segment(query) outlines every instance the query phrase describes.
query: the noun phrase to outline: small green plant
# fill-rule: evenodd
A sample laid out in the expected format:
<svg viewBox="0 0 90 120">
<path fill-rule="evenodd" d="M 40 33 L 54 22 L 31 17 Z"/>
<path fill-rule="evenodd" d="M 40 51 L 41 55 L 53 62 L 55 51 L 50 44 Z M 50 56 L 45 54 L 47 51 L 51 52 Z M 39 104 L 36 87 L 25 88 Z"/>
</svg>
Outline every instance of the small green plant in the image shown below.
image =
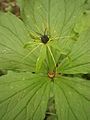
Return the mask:
<svg viewBox="0 0 90 120">
<path fill-rule="evenodd" d="M 90 73 L 90 5 L 88 0 L 22 0 L 21 9 L 21 15 L 20 19 L 10 13 L 4 13 L 0 12 L 0 69 L 8 70 L 7 74 L 0 77 L 0 120 L 90 120 L 90 82 L 85 80 L 82 76 L 84 74 Z"/>
</svg>

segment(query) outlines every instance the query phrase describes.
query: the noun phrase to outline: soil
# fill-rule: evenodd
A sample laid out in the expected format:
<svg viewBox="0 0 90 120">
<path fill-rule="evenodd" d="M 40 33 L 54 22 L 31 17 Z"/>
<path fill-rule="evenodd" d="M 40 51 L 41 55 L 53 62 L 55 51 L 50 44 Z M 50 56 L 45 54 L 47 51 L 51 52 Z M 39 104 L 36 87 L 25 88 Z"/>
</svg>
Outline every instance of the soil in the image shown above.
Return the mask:
<svg viewBox="0 0 90 120">
<path fill-rule="evenodd" d="M 16 0 L 0 0 L 0 10 L 6 12 L 10 11 L 11 12 L 17 16 L 19 17 L 20 15 L 20 9 L 18 5 L 17 4 Z"/>
</svg>

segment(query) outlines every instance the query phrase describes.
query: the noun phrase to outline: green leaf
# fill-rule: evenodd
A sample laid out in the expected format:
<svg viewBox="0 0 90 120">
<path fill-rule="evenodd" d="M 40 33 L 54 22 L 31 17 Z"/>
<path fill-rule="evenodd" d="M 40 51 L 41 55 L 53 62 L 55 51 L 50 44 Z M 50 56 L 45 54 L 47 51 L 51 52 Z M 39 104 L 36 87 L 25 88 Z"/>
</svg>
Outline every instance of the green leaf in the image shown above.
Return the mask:
<svg viewBox="0 0 90 120">
<path fill-rule="evenodd" d="M 32 49 L 34 49 L 34 46 L 30 48 L 25 48 L 25 45 L 29 42 L 33 42 L 33 41 L 30 36 L 29 33 L 26 28 L 22 21 L 15 16 L 9 13 L 0 13 L 0 68 L 5 69 L 9 69 L 23 71 L 35 71 L 35 65 L 37 57 L 38 57 L 39 49 L 35 50 L 34 53 L 33 55 L 33 53 L 27 57 L 27 58 L 23 60 L 24 57 L 28 54 L 29 54 Z"/>
<path fill-rule="evenodd" d="M 38 117 L 38 120 L 43 120 L 45 116 L 46 108 L 47 110 L 47 105 L 49 97 L 50 89 L 50 80 L 46 77 L 41 76 L 43 75 L 38 75 L 32 74 L 28 72 L 22 73 L 9 72 L 7 75 L 0 77 L 0 120 L 28 120 L 30 119 L 37 120 Z"/>
<path fill-rule="evenodd" d="M 89 120 L 90 118 L 90 91 L 89 93 L 90 89 L 90 82 L 79 78 L 62 77 L 59 77 L 55 79 L 54 89 L 55 99 L 56 113 L 58 117 L 58 120 Z"/>
<path fill-rule="evenodd" d="M 90 73 L 90 30 L 86 30 L 88 31 L 81 33 L 79 38 L 78 40 L 74 45 L 69 55 L 64 59 L 62 61 L 59 66 L 58 71 L 64 73 L 69 74 L 84 73 Z"/>
<path fill-rule="evenodd" d="M 22 16 L 25 23 L 30 31 L 41 33 L 43 34 L 44 30 L 46 29 L 49 35 L 53 38 L 62 36 L 66 36 L 68 32 L 69 34 L 70 32 L 74 26 L 74 24 L 75 24 L 78 17 L 81 13 L 81 11 L 83 7 L 84 0 L 68 0 L 70 1 L 66 0 L 24 0 L 24 7 L 22 13 L 23 16 Z"/>
<path fill-rule="evenodd" d="M 42 64 L 43 64 L 46 57 L 46 45 L 42 44 L 42 46 L 40 50 L 40 54 L 37 60 L 36 65 L 36 72 L 39 72 L 42 66 Z"/>
</svg>

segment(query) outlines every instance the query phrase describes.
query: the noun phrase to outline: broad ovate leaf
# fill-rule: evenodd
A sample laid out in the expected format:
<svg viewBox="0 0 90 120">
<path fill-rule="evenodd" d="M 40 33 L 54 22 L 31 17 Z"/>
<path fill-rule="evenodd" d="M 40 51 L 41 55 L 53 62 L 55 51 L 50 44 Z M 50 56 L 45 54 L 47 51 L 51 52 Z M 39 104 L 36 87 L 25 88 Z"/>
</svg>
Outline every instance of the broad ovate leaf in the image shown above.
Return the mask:
<svg viewBox="0 0 90 120">
<path fill-rule="evenodd" d="M 55 79 L 54 87 L 55 101 L 55 105 L 57 117 L 58 119 L 56 120 L 89 120 L 90 118 L 90 91 L 89 93 L 90 89 L 90 82 L 76 77 L 75 78 L 65 77 L 61 77 L 61 76 Z"/>
<path fill-rule="evenodd" d="M 28 72 L 19 73 L 9 72 L 8 74 L 1 77 L 0 78 L 0 120 L 34 120 L 42 120 L 45 118 L 45 113 L 47 108 L 48 98 L 49 100 L 50 86 L 50 80 L 46 77 L 45 77 L 38 75 L 32 74 Z"/>
<path fill-rule="evenodd" d="M 90 29 L 88 30 L 87 31 L 80 34 L 79 38 L 73 46 L 72 50 L 71 51 L 66 57 L 66 58 L 63 59 L 59 65 L 58 70 L 60 72 L 68 74 L 84 73 L 90 73 Z"/>
<path fill-rule="evenodd" d="M 25 23 L 29 29 L 31 31 L 35 33 L 39 33 L 43 34 L 45 30 L 47 31 L 48 35 L 52 38 L 58 37 L 64 35 L 62 36 L 66 36 L 72 29 L 74 25 L 75 24 L 78 17 L 81 13 L 82 7 L 83 9 L 84 0 L 68 0 L 70 1 L 66 0 L 24 0 L 24 5 L 22 13 L 22 17 Z"/>
<path fill-rule="evenodd" d="M 34 49 L 35 49 L 35 46 L 29 48 L 25 48 L 25 46 L 28 42 L 32 42 L 33 41 L 30 36 L 28 31 L 27 30 L 25 26 L 21 20 L 15 16 L 9 13 L 0 13 L 0 68 L 5 69 L 10 69 L 22 71 L 27 71 L 25 70 L 31 71 L 35 71 L 35 65 L 36 61 L 39 51 L 39 49 L 36 50 L 29 55 L 30 52 Z"/>
</svg>

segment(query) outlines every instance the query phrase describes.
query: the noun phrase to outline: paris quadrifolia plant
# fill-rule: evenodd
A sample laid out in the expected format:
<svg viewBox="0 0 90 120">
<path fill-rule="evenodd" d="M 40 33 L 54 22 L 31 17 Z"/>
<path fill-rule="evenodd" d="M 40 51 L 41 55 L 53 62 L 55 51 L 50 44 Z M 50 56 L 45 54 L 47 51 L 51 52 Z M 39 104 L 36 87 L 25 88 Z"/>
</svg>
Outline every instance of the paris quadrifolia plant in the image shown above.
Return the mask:
<svg viewBox="0 0 90 120">
<path fill-rule="evenodd" d="M 90 81 L 84 79 L 81 75 L 90 73 L 90 0 L 21 0 L 21 2 L 18 0 L 18 2 L 21 8 L 21 13 L 20 18 L 16 17 L 16 16 L 9 12 L 6 13 L 0 12 L 0 69 L 7 70 L 7 74 L 1 76 L 0 79 L 0 120 L 90 120 Z"/>
</svg>

